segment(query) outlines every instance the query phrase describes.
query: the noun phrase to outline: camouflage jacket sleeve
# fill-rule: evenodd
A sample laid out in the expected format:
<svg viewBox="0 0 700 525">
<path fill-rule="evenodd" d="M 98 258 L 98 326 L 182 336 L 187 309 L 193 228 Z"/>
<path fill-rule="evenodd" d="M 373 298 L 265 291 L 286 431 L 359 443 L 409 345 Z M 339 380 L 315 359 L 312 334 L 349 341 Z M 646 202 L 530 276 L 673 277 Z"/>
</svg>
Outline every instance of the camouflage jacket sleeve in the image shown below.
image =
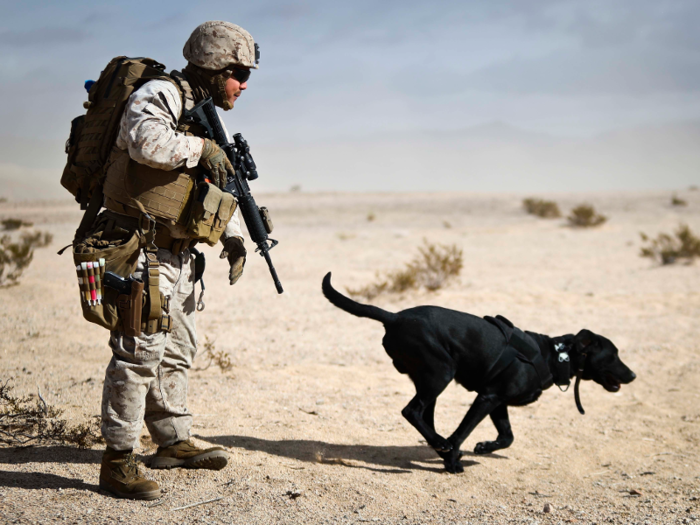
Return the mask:
<svg viewBox="0 0 700 525">
<path fill-rule="evenodd" d="M 233 215 L 229 221 L 223 234 L 222 235 L 222 242 L 231 237 L 238 237 L 242 239 L 244 238 L 241 229 L 239 214 L 238 208 Z"/>
<path fill-rule="evenodd" d="M 120 123 L 120 130 L 116 144 L 120 149 L 128 151 L 130 157 L 135 161 L 157 169 L 169 171 L 184 165 L 189 168 L 197 165 L 201 155 L 204 139 L 185 135 L 176 131 L 177 123 L 182 111 L 182 103 L 179 93 L 173 84 L 166 80 L 152 80 L 145 84 L 131 95 Z"/>
</svg>

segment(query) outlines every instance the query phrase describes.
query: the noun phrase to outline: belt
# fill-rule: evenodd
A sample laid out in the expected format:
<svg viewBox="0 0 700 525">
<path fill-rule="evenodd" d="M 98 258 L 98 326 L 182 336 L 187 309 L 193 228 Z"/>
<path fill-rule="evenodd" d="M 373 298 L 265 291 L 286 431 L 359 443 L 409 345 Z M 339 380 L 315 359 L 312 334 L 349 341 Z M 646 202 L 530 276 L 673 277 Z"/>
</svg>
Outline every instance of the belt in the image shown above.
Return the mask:
<svg viewBox="0 0 700 525">
<path fill-rule="evenodd" d="M 156 233 L 154 241 L 157 247 L 168 250 L 177 255 L 190 248 L 194 247 L 199 241 L 188 238 L 177 238 L 172 236 L 168 227 L 156 222 Z M 118 211 L 111 209 L 113 202 L 106 201 L 108 210 L 104 213 L 122 227 L 134 231 L 139 228 L 140 211 L 134 208 L 122 205 Z"/>
<path fill-rule="evenodd" d="M 186 250 L 195 246 L 198 241 L 193 239 L 185 238 L 176 238 L 172 236 L 168 228 L 160 224 L 156 224 L 156 233 L 154 241 L 157 247 L 168 250 L 175 254 L 179 254 Z"/>
</svg>

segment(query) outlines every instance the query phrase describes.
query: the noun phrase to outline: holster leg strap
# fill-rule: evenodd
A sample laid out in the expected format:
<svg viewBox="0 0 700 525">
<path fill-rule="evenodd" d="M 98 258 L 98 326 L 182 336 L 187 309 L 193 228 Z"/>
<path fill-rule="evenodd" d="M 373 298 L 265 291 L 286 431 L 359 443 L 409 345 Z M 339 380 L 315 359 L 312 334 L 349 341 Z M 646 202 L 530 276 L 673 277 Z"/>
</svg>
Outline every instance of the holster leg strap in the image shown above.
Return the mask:
<svg viewBox="0 0 700 525">
<path fill-rule="evenodd" d="M 148 318 L 147 316 L 148 321 L 158 320 L 162 317 L 161 296 L 159 286 L 159 277 L 160 279 L 159 265 L 156 252 L 145 250 L 147 260 L 148 282 L 148 299 L 149 303 Z"/>
</svg>

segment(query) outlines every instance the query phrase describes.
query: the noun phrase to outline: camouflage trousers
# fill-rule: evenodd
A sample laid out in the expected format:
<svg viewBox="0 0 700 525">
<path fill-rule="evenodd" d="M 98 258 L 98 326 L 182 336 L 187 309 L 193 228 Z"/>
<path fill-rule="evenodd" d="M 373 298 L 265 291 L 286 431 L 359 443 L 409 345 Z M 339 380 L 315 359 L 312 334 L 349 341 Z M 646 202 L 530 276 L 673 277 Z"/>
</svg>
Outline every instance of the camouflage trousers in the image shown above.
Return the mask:
<svg viewBox="0 0 700 525">
<path fill-rule="evenodd" d="M 119 331 L 111 332 L 109 344 L 113 354 L 106 371 L 102 403 L 102 434 L 108 446 L 120 451 L 136 447 L 144 420 L 154 442 L 163 447 L 189 438 L 192 418 L 186 407 L 188 371 L 192 364 L 196 351 L 194 280 L 194 258 L 188 249 L 178 256 L 167 250 L 159 249 L 157 254 L 160 265 L 160 290 L 164 296 L 170 298 L 169 314 L 172 318 L 172 329 L 171 333 L 159 332 L 151 335 L 143 334 L 139 337 L 130 337 Z M 148 275 L 144 270 L 146 257 L 142 252 L 134 275 L 144 280 L 146 290 Z"/>
</svg>

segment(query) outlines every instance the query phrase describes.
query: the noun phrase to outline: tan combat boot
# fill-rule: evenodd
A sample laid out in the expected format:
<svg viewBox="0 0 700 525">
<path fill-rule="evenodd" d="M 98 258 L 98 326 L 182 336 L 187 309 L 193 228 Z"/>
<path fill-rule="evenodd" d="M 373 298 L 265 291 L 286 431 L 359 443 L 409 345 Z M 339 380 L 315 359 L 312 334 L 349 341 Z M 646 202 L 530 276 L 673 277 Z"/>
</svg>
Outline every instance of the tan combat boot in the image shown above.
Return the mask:
<svg viewBox="0 0 700 525">
<path fill-rule="evenodd" d="M 228 464 L 228 454 L 222 447 L 215 447 L 204 449 L 196 447 L 190 439 L 173 444 L 167 447 L 159 447 L 156 453 L 151 460 L 150 467 L 156 469 L 180 467 L 189 468 L 197 468 L 215 470 L 223 469 Z"/>
<path fill-rule="evenodd" d="M 135 459 L 131 451 L 117 451 L 107 446 L 102 458 L 99 484 L 100 488 L 122 498 L 148 500 L 159 498 L 161 494 L 158 484 L 141 476 Z"/>
</svg>

